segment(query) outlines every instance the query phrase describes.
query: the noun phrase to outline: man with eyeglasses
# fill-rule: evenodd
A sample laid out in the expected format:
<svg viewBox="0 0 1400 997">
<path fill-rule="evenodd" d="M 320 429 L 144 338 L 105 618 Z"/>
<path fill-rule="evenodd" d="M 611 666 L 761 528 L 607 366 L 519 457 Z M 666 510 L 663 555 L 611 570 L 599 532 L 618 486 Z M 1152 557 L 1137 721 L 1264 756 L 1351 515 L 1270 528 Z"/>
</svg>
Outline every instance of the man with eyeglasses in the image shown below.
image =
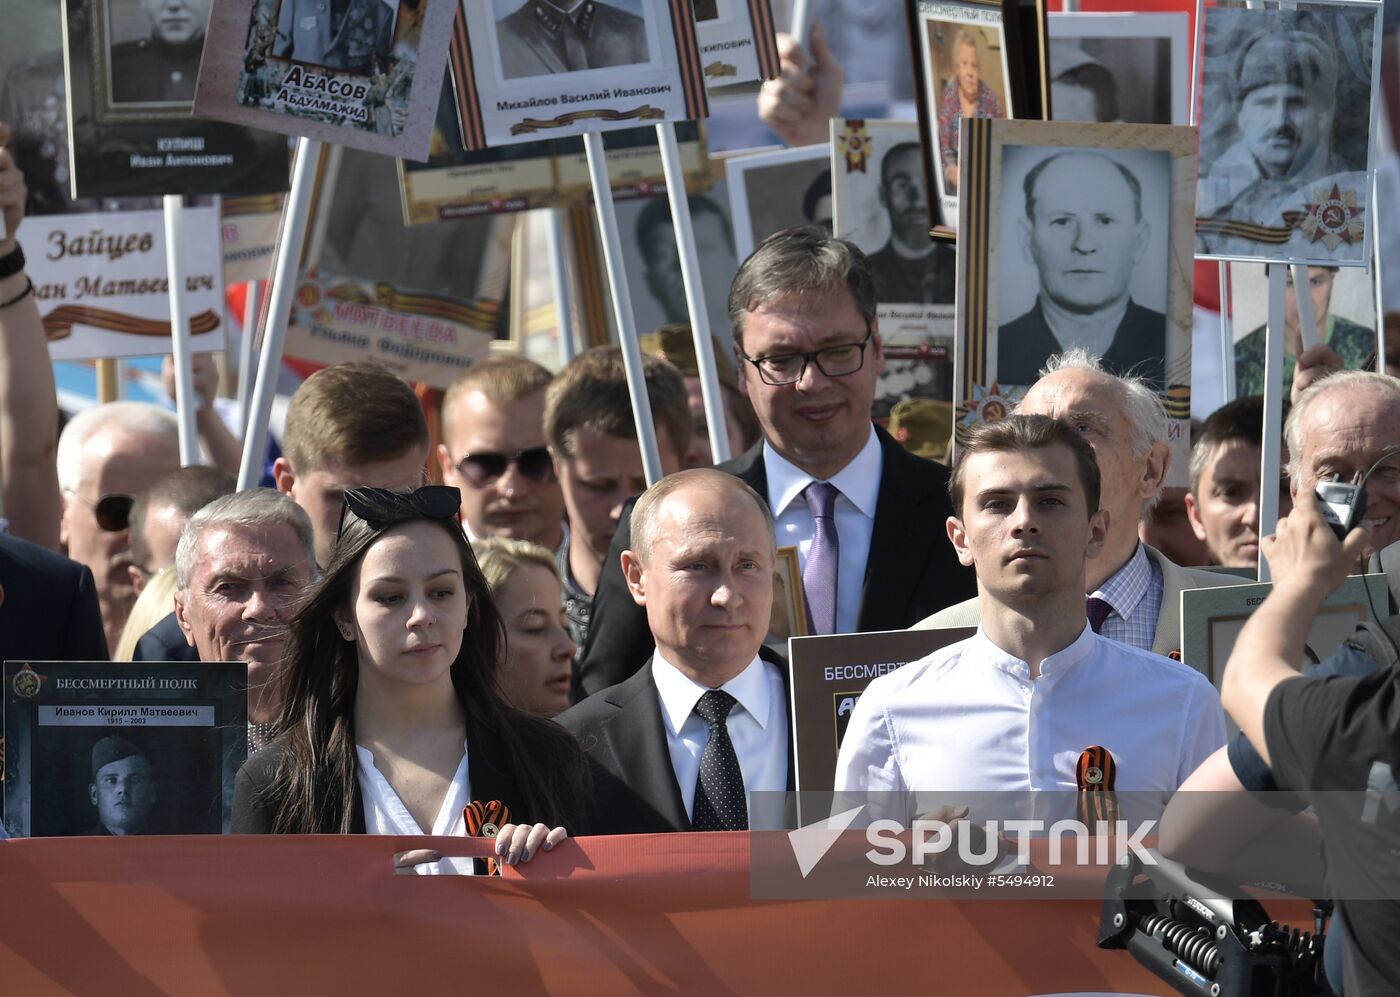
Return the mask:
<svg viewBox="0 0 1400 997">
<path fill-rule="evenodd" d="M 762 426 L 763 440 L 743 456 L 721 465 L 767 499 L 775 518 L 777 545 L 798 547 L 813 633 L 850 633 L 906 628 L 923 616 L 976 593 L 973 572 L 960 565 L 940 525 L 950 513 L 945 466 L 909 453 L 871 421 L 876 381 L 885 361 L 877 323 L 875 279 L 868 260 L 858 248 L 817 228 L 795 228 L 771 236 L 743 263 L 731 287 L 728 306 L 742 386 Z M 593 630 L 579 670 L 583 691 L 591 693 L 627 678 L 647 660 L 653 650 L 644 615 L 626 590 L 619 559 L 631 540 L 625 518 L 617 530 L 595 600 Z"/>
<path fill-rule="evenodd" d="M 136 594 L 129 572 L 129 517 L 135 496 L 180 465 L 177 423 L 173 414 L 150 403 L 122 401 L 96 405 L 78 414 L 64 427 L 57 449 L 57 467 L 63 503 L 59 537 L 70 558 L 90 568 L 95 579 L 108 648 L 116 648 Z"/>
<path fill-rule="evenodd" d="M 469 540 L 497 537 L 529 541 L 558 552 L 565 544 L 564 502 L 544 435 L 545 392 L 553 376 L 545 367 L 524 357 L 500 354 L 477 364 L 456 378 L 444 395 L 441 410 L 441 442 L 436 454 L 444 483 L 460 489 L 462 524 Z"/>
</svg>

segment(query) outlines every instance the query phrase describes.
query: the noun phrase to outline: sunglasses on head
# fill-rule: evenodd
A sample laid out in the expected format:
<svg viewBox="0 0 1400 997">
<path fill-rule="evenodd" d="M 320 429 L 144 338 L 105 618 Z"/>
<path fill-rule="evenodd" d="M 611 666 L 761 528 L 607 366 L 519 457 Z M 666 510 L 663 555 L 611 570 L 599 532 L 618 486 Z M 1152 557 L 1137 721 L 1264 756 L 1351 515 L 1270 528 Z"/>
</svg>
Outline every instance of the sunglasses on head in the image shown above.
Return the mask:
<svg viewBox="0 0 1400 997">
<path fill-rule="evenodd" d="M 459 521 L 460 491 L 455 487 L 439 485 L 425 485 L 411 491 L 400 491 L 370 487 L 360 487 L 345 489 L 337 539 L 343 534 L 348 513 L 374 526 L 379 526 L 386 522 L 405 518 L 405 513 L 410 512 L 424 518 Z"/>
<path fill-rule="evenodd" d="M 483 487 L 504 475 L 510 465 L 514 465 L 523 476 L 534 482 L 544 482 L 553 477 L 554 472 L 552 459 L 546 446 L 541 445 L 507 454 L 499 452 L 468 453 L 459 460 L 457 467 L 460 474 L 475 487 Z"/>
<path fill-rule="evenodd" d="M 100 528 L 107 532 L 120 532 L 128 529 L 130 525 L 130 514 L 135 500 L 132 495 L 115 493 L 104 494 L 94 504 L 76 491 L 69 489 L 69 494 L 73 495 L 94 511 L 95 518 Z"/>
</svg>

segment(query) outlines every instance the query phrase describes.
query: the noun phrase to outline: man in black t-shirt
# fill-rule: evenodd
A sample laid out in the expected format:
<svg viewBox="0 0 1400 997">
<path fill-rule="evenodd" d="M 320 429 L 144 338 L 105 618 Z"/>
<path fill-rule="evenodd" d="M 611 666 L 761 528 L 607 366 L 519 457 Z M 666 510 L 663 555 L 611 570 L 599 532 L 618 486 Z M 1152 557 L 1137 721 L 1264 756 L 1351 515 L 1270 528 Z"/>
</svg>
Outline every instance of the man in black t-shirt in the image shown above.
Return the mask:
<svg viewBox="0 0 1400 997">
<path fill-rule="evenodd" d="M 1391 994 L 1400 986 L 1400 842 L 1400 788 L 1395 777 L 1400 768 L 1400 672 L 1390 667 L 1361 676 L 1298 681 L 1305 640 L 1322 602 L 1346 577 L 1371 539 L 1365 530 L 1354 530 L 1340 545 L 1312 502 L 1299 502 L 1291 515 L 1279 523 L 1277 535 L 1263 540 L 1263 551 L 1277 580 L 1273 591 L 1245 625 L 1231 655 L 1223 680 L 1222 701 L 1283 790 L 1296 792 L 1314 808 L 1322 832 L 1329 887 L 1346 922 L 1348 939 L 1343 955 L 1346 994 Z"/>
</svg>

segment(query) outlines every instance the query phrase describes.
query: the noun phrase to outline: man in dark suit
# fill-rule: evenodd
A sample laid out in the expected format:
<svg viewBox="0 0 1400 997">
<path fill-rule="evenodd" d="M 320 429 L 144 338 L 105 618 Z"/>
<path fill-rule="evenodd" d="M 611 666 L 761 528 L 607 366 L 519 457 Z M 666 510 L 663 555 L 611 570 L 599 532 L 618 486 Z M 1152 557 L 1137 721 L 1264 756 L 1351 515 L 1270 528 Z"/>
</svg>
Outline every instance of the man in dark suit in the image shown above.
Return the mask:
<svg viewBox="0 0 1400 997">
<path fill-rule="evenodd" d="M 918 143 L 906 142 L 893 146 L 881 160 L 881 180 L 878 188 L 879 200 L 889 217 L 890 235 L 884 246 L 868 256 L 875 273 L 880 301 L 892 304 L 953 304 L 955 296 L 955 250 L 945 242 L 932 240 L 928 234 L 928 212 L 924 186 L 922 151 Z"/>
<path fill-rule="evenodd" d="M 595 695 L 556 718 L 580 740 L 593 768 L 594 794 L 587 825 L 594 835 L 783 827 L 782 793 L 791 787 L 791 741 L 783 670 L 759 653 L 771 619 L 775 557 L 772 519 L 763 498 L 734 477 L 710 467 L 671 474 L 647 490 L 634 506 L 634 544 L 620 556 L 630 596 L 643 608 L 656 648 L 649 663 L 626 681 Z"/>
<path fill-rule="evenodd" d="M 528 0 L 517 9 L 496 22 L 503 78 L 510 79 L 636 64 L 648 61 L 645 22 L 641 17 L 597 0 L 586 0 L 571 7 L 563 0 Z"/>
<path fill-rule="evenodd" d="M 997 381 L 1003 385 L 1033 385 L 1046 359 L 1077 345 L 1098 356 L 1109 373 L 1141 376 L 1157 392 L 1165 391 L 1166 315 L 1139 305 L 1130 297 L 1135 269 L 1145 253 L 1152 232 L 1142 213 L 1142 183 L 1130 169 L 1098 152 L 1081 150 L 1052 153 L 1029 170 L 1024 180 L 1025 218 L 1017 223 L 1024 260 L 1036 266 L 1040 289 L 1035 305 L 1023 315 L 1001 324 L 998 331 Z M 1165 287 L 1165 268 L 1160 277 Z"/>
<path fill-rule="evenodd" d="M 142 0 L 141 7 L 150 20 L 150 31 L 146 37 L 113 45 L 111 51 L 112 101 L 117 102 L 192 102 L 199 71 L 210 0 Z"/>
<path fill-rule="evenodd" d="M 959 563 L 939 524 L 950 514 L 945 466 L 910 454 L 870 421 L 876 379 L 883 365 L 873 274 L 866 256 L 854 245 L 811 227 L 785 230 L 767 239 L 743 264 L 730 289 L 730 313 L 741 316 L 734 330 L 743 389 L 755 409 L 765 439 L 743 456 L 720 466 L 766 498 L 775 520 L 777 545 L 798 547 L 814 634 L 905 629 L 923 616 L 975 594 L 975 577 Z M 628 514 L 623 513 L 595 595 L 590 636 L 577 676 L 584 693 L 592 693 L 627 678 L 645 663 L 653 648 L 642 614 L 629 596 L 620 568 L 620 553 L 631 545 Z"/>
<path fill-rule="evenodd" d="M 91 571 L 85 566 L 32 543 L 6 534 L 0 534 L 0 660 L 50 660 L 105 661 L 109 653 L 104 635 L 95 584 Z"/>
</svg>

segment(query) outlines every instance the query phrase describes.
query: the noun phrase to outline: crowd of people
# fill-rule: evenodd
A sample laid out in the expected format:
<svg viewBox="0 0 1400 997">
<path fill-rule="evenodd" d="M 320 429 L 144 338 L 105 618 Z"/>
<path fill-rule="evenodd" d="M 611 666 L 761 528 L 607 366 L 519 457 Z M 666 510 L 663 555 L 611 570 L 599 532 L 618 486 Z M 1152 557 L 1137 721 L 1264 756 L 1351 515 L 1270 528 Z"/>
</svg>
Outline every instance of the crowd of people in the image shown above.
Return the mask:
<svg viewBox="0 0 1400 997">
<path fill-rule="evenodd" d="M 1154 382 L 1114 373 L 1080 347 L 1052 355 L 1013 415 L 968 432 L 951 467 L 911 454 L 872 419 L 876 379 L 884 363 L 872 266 L 861 250 L 819 228 L 788 229 L 767 239 L 740 265 L 729 294 L 733 364 L 725 395 L 741 456 L 711 467 L 694 369 L 649 355 L 643 369 L 664 477 L 647 488 L 620 351 L 588 349 L 556 373 L 524 357 L 500 355 L 472 366 L 443 395 L 435 451 L 422 401 L 399 377 L 368 363 L 335 364 L 308 377 L 291 400 L 270 487 L 242 490 L 219 466 L 180 467 L 176 419 L 157 405 L 115 401 L 87 408 L 60 431 L 42 324 L 20 250 L 24 178 L 0 151 L 0 482 L 8 531 L 0 535 L 0 651 L 5 659 L 241 662 L 247 665 L 250 758 L 236 778 L 231 830 L 242 833 L 470 834 L 473 800 L 500 806 L 499 859 L 525 862 L 568 835 L 780 828 L 790 815 L 758 802 L 795 785 L 785 648 L 770 641 L 777 547 L 797 548 L 810 634 L 973 626 L 977 634 L 874 681 L 856 706 L 840 748 L 835 788 L 843 793 L 1076 789 L 1080 756 L 1092 746 L 1111 757 L 1120 791 L 1209 788 L 1250 816 L 1232 824 L 1236 852 L 1268 833 L 1248 794 L 1259 789 L 1395 791 L 1400 724 L 1395 667 L 1348 646 L 1313 677 L 1298 677 L 1308 626 L 1333 587 L 1400 536 L 1400 379 L 1343 366 L 1326 344 L 1298 356 L 1285 434 L 1287 478 L 1261 482 L 1262 400 L 1246 396 L 1220 409 L 1198 429 L 1176 525 L 1152 514 L 1172 470 L 1167 418 Z M 1242 632 L 1224 678 L 1223 702 L 1241 732 L 1228 742 L 1221 694 L 1179 659 L 1182 590 L 1242 583 L 1263 550 L 1280 582 Z M 92 799 L 107 834 L 141 833 L 130 803 L 154 792 L 153 761 L 128 739 L 107 735 L 92 746 Z M 1396 901 L 1344 902 L 1348 991 L 1400 984 Z M 1320 482 L 1366 478 L 1365 528 L 1336 540 L 1307 496 Z M 1200 845 L 1205 815 L 1176 814 L 1165 846 L 1205 867 L 1225 853 Z M 412 850 L 398 858 L 404 872 L 488 871 Z M 1274 537 L 1261 537 L 1260 489 L 1277 487 L 1285 518 Z M 1318 806 L 1310 831 L 1326 839 L 1349 815 Z M 216 464 L 229 445 L 209 422 L 203 443 Z"/>
</svg>

